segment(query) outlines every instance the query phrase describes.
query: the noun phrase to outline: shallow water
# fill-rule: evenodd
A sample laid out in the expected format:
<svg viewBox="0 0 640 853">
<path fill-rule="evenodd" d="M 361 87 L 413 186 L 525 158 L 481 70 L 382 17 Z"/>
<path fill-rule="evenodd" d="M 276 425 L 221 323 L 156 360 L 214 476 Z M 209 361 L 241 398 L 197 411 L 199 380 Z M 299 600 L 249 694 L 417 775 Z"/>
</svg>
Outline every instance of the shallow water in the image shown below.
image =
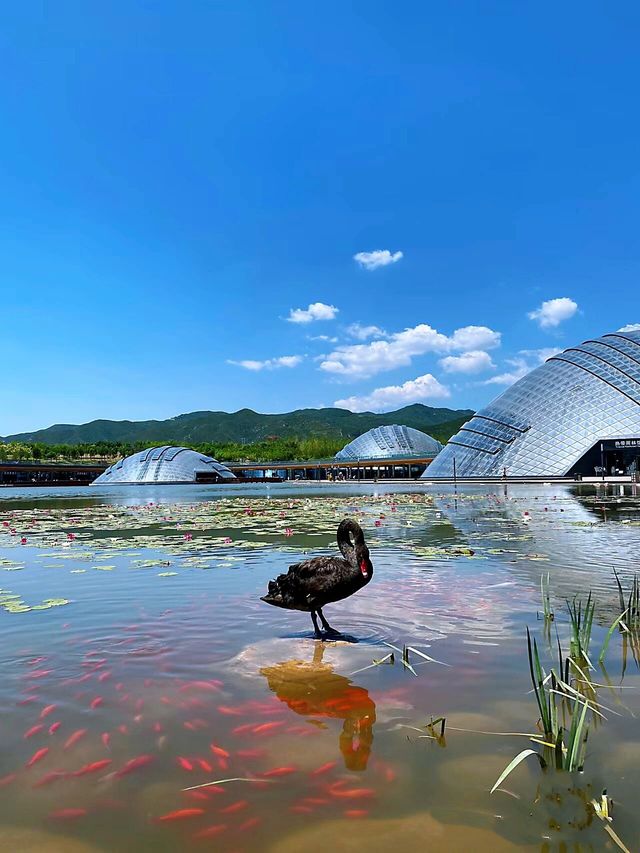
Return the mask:
<svg viewBox="0 0 640 853">
<path fill-rule="evenodd" d="M 632 653 L 615 631 L 601 672 L 597 660 L 607 628 L 620 611 L 612 566 L 627 587 L 638 566 L 640 502 L 636 496 L 538 486 L 442 492 L 430 486 L 283 486 L 169 487 L 0 491 L 0 636 L 4 678 L 0 684 L 0 850 L 236 851 L 355 850 L 598 850 L 615 848 L 588 803 L 606 787 L 615 804 L 613 828 L 632 851 L 640 834 L 639 672 Z M 579 775 L 542 770 L 530 759 L 519 766 L 495 794 L 488 792 L 512 756 L 532 745 L 527 736 L 496 733 L 535 733 L 538 715 L 529 677 L 525 632 L 528 625 L 547 655 L 555 654 L 555 628 L 565 649 L 570 634 L 564 601 L 592 590 L 597 600 L 591 659 L 607 719 L 592 718 L 585 771 Z M 327 608 L 325 616 L 346 635 L 346 641 L 316 643 L 308 615 L 270 608 L 259 600 L 269 579 L 306 555 L 334 553 L 336 524 L 347 514 L 361 521 L 376 569 L 371 585 L 345 602 Z M 540 576 L 548 572 L 555 616 L 549 653 L 541 619 Z M 392 651 L 410 645 L 438 662 L 410 653 L 411 672 L 396 650 L 394 663 L 370 665 Z M 446 717 L 445 738 L 421 737 L 430 718 Z M 188 791 L 184 789 L 236 776 L 245 779 Z"/>
</svg>

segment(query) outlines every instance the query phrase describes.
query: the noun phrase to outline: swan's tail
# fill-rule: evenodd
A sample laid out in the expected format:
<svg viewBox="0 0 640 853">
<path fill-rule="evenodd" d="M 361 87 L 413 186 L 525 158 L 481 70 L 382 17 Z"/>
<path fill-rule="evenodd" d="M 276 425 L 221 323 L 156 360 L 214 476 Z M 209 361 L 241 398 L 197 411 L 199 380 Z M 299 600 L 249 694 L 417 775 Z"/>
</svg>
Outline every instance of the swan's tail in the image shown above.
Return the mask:
<svg viewBox="0 0 640 853">
<path fill-rule="evenodd" d="M 273 606 L 285 606 L 284 603 L 283 594 L 277 579 L 269 581 L 268 586 L 268 591 L 266 595 L 261 597 L 261 600 Z"/>
</svg>

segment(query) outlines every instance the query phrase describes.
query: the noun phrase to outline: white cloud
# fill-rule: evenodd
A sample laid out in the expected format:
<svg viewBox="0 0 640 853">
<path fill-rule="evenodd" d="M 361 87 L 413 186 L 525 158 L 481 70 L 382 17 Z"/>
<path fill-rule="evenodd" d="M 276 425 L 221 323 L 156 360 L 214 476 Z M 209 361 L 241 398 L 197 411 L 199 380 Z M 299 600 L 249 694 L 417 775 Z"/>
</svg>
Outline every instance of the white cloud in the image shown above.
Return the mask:
<svg viewBox="0 0 640 853">
<path fill-rule="evenodd" d="M 635 323 L 637 324 L 628 324 L 620 328 L 618 331 L 621 332 L 640 331 L 640 323 Z"/>
<path fill-rule="evenodd" d="M 562 322 L 572 317 L 578 309 L 577 303 L 568 297 L 562 297 L 549 300 L 543 302 L 539 308 L 528 313 L 529 319 L 538 321 L 541 328 L 553 328 L 558 326 Z"/>
<path fill-rule="evenodd" d="M 298 308 L 290 310 L 288 321 L 299 324 L 306 324 L 314 321 L 323 320 L 331 320 L 335 318 L 339 309 L 332 305 L 328 305 L 321 302 L 316 302 L 309 305 L 307 309 Z"/>
<path fill-rule="evenodd" d="M 552 347 L 530 350 L 521 350 L 516 358 L 506 360 L 506 364 L 510 365 L 512 369 L 504 373 L 492 377 L 480 384 L 488 385 L 493 384 L 508 386 L 522 378 L 549 358 L 561 351 L 561 349 Z"/>
<path fill-rule="evenodd" d="M 353 258 L 361 267 L 371 271 L 397 262 L 403 258 L 403 251 L 397 251 L 393 254 L 388 250 L 375 250 L 370 252 L 360 252 L 355 254 Z"/>
<path fill-rule="evenodd" d="M 272 370 L 284 367 L 287 368 L 292 368 L 300 364 L 303 360 L 303 356 L 297 355 L 274 358 L 260 361 L 258 360 L 242 360 L 238 361 L 232 360 L 227 360 L 228 364 L 239 366 L 251 371 Z"/>
<path fill-rule="evenodd" d="M 332 343 L 338 343 L 338 337 L 332 337 L 325 335 L 318 335 L 316 336 L 308 336 L 308 340 L 314 341 L 318 341 Z"/>
<path fill-rule="evenodd" d="M 357 322 L 347 327 L 347 332 L 350 336 L 362 341 L 372 338 L 386 337 L 386 331 L 375 325 L 364 326 Z"/>
<path fill-rule="evenodd" d="M 448 373 L 458 373 L 471 374 L 494 368 L 495 366 L 489 354 L 483 350 L 473 350 L 458 356 L 448 356 L 440 360 L 441 367 Z"/>
<path fill-rule="evenodd" d="M 389 340 L 377 340 L 366 344 L 344 345 L 336 348 L 320 365 L 321 370 L 338 376 L 352 378 L 366 378 L 398 367 L 410 365 L 413 357 L 431 352 L 443 354 L 450 352 L 493 348 L 500 345 L 500 333 L 483 326 L 469 326 L 456 330 L 450 338 L 425 323 L 391 335 Z"/>
<path fill-rule="evenodd" d="M 409 380 L 401 385 L 383 387 L 376 389 L 369 394 L 360 396 L 352 396 L 345 399 L 335 401 L 334 406 L 357 412 L 368 411 L 384 411 L 428 399 L 442 399 L 450 397 L 450 390 L 441 384 L 432 374 L 426 374 L 413 380 Z"/>
</svg>

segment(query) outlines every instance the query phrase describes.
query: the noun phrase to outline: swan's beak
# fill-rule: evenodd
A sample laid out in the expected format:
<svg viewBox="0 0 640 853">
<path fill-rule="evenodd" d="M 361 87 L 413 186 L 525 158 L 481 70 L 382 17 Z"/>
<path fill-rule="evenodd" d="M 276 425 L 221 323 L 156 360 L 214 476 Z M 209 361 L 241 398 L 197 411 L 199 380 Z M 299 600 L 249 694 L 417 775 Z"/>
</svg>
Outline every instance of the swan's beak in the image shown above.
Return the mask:
<svg viewBox="0 0 640 853">
<path fill-rule="evenodd" d="M 360 564 L 360 569 L 362 574 L 366 579 L 368 576 L 368 571 L 366 563 L 363 559 Z"/>
</svg>

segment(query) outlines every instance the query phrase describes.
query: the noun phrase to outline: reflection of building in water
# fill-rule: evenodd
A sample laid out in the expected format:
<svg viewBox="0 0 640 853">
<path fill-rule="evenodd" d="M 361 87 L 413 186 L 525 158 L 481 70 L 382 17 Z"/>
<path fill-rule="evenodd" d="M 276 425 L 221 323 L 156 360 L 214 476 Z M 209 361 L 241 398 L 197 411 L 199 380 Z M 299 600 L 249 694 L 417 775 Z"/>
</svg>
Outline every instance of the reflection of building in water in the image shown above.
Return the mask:
<svg viewBox="0 0 640 853">
<path fill-rule="evenodd" d="M 335 672 L 331 666 L 322 662 L 324 651 L 323 644 L 316 643 L 312 662 L 289 660 L 260 670 L 261 674 L 265 677 L 272 692 L 294 712 L 303 716 L 332 718 L 344 720 L 339 740 L 339 746 L 347 769 L 357 771 L 365 770 L 370 756 L 373 740 L 373 726 L 376 720 L 375 704 L 365 689 L 354 685 L 349 679 Z"/>
<path fill-rule="evenodd" d="M 616 610 L 618 598 L 612 570 L 613 565 L 624 580 L 638 571 L 637 544 L 637 527 L 632 523 L 640 518 L 640 508 L 636 495 L 576 497 L 569 487 L 519 486 L 508 485 L 487 493 L 486 488 L 458 493 L 452 491 L 435 499 L 438 507 L 478 555 L 508 566 L 510 574 L 525 579 L 537 596 L 542 575 L 550 574 L 551 592 L 560 607 L 567 598 L 592 592 L 607 614 Z"/>
</svg>

